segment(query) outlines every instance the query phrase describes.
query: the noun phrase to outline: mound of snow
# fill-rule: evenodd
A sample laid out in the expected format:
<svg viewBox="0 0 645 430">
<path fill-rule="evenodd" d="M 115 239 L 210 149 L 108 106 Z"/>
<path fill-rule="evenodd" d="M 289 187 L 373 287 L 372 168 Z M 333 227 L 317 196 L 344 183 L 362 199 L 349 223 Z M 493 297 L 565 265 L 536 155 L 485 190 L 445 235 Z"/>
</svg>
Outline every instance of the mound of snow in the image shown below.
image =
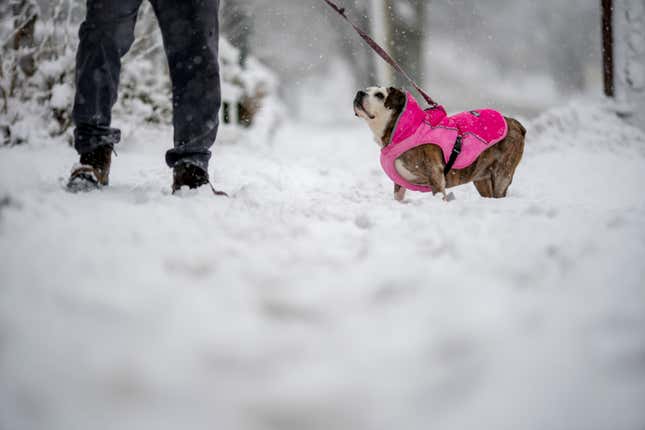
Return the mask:
<svg viewBox="0 0 645 430">
<path fill-rule="evenodd" d="M 621 111 L 616 104 L 606 101 L 601 102 L 587 101 L 576 101 L 566 106 L 550 110 L 542 114 L 531 122 L 531 132 L 529 136 L 529 143 L 533 144 L 543 150 L 558 150 L 562 145 L 582 151 L 604 151 L 608 150 L 612 152 L 629 150 L 633 150 L 645 154 L 645 133 L 641 130 L 628 124 L 616 114 Z"/>
</svg>

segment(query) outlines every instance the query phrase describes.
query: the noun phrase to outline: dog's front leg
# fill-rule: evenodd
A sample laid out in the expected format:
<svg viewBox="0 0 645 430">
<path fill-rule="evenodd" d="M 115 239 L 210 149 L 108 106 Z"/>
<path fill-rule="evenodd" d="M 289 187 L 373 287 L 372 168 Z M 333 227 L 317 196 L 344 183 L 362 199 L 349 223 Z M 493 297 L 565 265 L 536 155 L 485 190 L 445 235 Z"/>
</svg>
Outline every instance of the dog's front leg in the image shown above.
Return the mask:
<svg viewBox="0 0 645 430">
<path fill-rule="evenodd" d="M 406 193 L 407 189 L 397 184 L 394 184 L 394 197 L 396 201 L 402 202 L 405 198 Z"/>
<path fill-rule="evenodd" d="M 446 179 L 443 173 L 443 167 L 439 166 L 432 167 L 429 176 L 429 182 L 433 192 L 433 195 L 442 194 L 444 201 L 449 201 L 446 191 Z"/>
</svg>

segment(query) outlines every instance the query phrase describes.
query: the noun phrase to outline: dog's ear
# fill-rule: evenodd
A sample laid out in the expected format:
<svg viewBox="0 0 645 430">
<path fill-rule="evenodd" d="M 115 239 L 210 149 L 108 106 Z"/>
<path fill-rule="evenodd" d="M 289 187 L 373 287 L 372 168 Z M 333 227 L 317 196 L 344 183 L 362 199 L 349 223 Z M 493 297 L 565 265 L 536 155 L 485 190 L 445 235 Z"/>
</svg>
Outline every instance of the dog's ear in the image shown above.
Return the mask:
<svg viewBox="0 0 645 430">
<path fill-rule="evenodd" d="M 405 105 L 406 101 L 406 96 L 404 92 L 391 86 L 388 90 L 388 96 L 385 101 L 385 108 L 397 111 L 401 111 Z"/>
</svg>

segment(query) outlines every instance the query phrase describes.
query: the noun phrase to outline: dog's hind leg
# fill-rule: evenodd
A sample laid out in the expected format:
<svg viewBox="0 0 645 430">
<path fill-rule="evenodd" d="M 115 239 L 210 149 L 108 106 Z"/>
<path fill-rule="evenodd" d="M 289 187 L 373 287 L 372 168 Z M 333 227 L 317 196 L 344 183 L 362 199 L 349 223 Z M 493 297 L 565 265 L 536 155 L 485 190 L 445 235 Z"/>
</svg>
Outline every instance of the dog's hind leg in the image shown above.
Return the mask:
<svg viewBox="0 0 645 430">
<path fill-rule="evenodd" d="M 512 153 L 506 154 L 503 161 L 496 163 L 496 168 L 493 172 L 491 177 L 492 181 L 493 197 L 496 198 L 506 198 L 508 190 L 513 181 L 516 169 L 521 159 L 521 152 L 517 153 Z"/>
<path fill-rule="evenodd" d="M 507 196 L 508 189 L 512 183 L 517 168 L 522 158 L 524 150 L 526 130 L 518 121 L 511 118 L 506 118 L 509 126 L 509 131 L 506 139 L 501 143 L 501 147 L 505 149 L 503 156 L 496 164 L 492 174 L 493 194 L 494 198 L 503 198 Z"/>
<path fill-rule="evenodd" d="M 494 198 L 494 189 L 493 184 L 492 177 L 490 177 L 485 179 L 474 181 L 474 184 L 479 193 L 481 197 L 488 198 Z"/>
<path fill-rule="evenodd" d="M 513 176 L 512 178 L 512 174 L 510 177 L 503 177 L 497 176 L 493 182 L 493 198 L 504 198 L 507 196 L 507 192 L 512 182 Z"/>
</svg>

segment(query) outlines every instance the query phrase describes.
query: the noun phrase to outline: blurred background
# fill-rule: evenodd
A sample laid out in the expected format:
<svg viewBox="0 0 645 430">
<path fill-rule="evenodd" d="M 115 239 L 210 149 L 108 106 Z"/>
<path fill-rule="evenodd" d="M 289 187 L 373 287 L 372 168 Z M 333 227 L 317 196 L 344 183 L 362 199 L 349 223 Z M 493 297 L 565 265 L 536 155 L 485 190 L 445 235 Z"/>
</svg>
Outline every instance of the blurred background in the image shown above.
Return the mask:
<svg viewBox="0 0 645 430">
<path fill-rule="evenodd" d="M 600 2 L 585 0 L 560 1 L 502 0 L 479 1 L 471 0 L 358 0 L 342 2 L 353 18 L 379 38 L 398 61 L 437 99 L 453 111 L 473 106 L 492 105 L 517 113 L 534 114 L 572 96 L 590 93 L 601 94 L 601 61 Z M 378 65 L 383 63 L 356 34 L 354 30 L 319 1 L 282 0 L 274 1 L 247 1 L 224 2 L 222 9 L 223 16 L 229 14 L 227 3 L 248 4 L 235 7 L 233 13 L 247 16 L 248 29 L 225 24 L 225 32 L 237 43 L 248 45 L 250 50 L 282 77 L 285 99 L 291 103 L 295 92 L 299 101 L 328 97 L 320 107 L 341 96 L 346 106 L 351 96 L 350 90 L 376 84 L 386 85 L 390 82 L 379 82 Z M 317 85 L 326 85 L 323 91 L 310 88 Z M 335 80 L 323 81 L 327 76 L 334 76 Z M 397 86 L 405 84 L 399 79 L 395 79 Z"/>
<path fill-rule="evenodd" d="M 451 111 L 490 106 L 518 116 L 529 117 L 572 97 L 602 93 L 601 58 L 600 5 L 598 1 L 580 0 L 567 1 L 493 0 L 482 2 L 471 0 L 344 0 L 349 15 L 373 34 L 434 97 Z M 318 122 L 352 120 L 351 101 L 356 89 L 374 85 L 404 85 L 343 20 L 319 0 L 221 0 L 221 59 L 224 97 L 223 122 L 247 125 L 262 121 L 267 129 L 274 128 L 286 117 Z M 73 96 L 73 75 L 76 35 L 84 14 L 83 0 L 10 0 L 0 5 L 0 36 L 3 44 L 0 77 L 0 140 L 13 144 L 29 140 L 35 116 L 44 119 L 42 128 L 51 136 L 64 135 L 71 139 L 70 115 Z M 142 118 L 147 122 L 171 123 L 170 89 L 160 34 L 150 5 L 144 1 L 137 27 L 137 40 L 125 59 L 119 100 L 114 114 Z M 263 118 L 254 118 L 262 110 Z"/>
</svg>

